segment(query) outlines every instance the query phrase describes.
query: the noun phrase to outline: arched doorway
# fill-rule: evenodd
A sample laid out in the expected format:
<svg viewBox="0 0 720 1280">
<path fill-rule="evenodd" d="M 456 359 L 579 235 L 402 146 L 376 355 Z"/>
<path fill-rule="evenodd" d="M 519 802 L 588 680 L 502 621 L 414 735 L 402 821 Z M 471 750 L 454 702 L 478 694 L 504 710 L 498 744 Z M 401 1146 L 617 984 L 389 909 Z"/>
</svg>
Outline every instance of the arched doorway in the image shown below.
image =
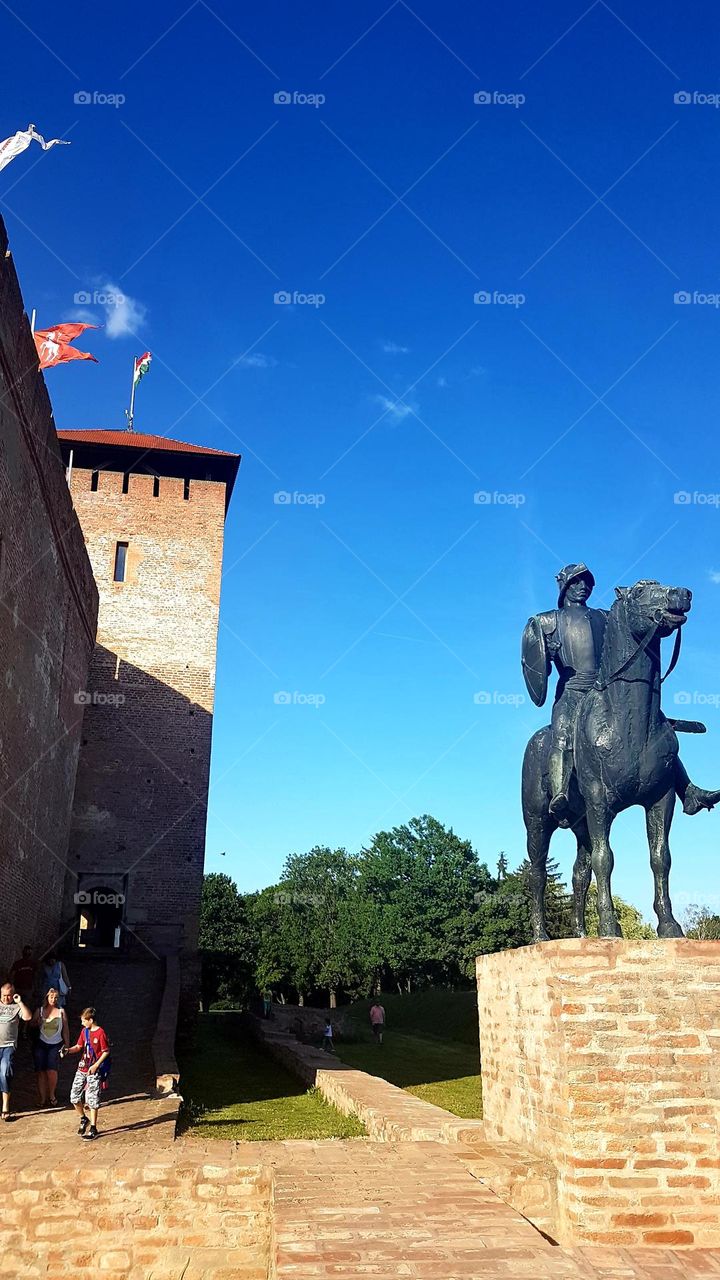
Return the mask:
<svg viewBox="0 0 720 1280">
<path fill-rule="evenodd" d="M 123 893 L 104 885 L 99 885 L 89 889 L 80 890 L 75 896 L 77 905 L 77 946 L 82 949 L 119 949 L 121 945 L 123 910 L 125 898 Z"/>
</svg>

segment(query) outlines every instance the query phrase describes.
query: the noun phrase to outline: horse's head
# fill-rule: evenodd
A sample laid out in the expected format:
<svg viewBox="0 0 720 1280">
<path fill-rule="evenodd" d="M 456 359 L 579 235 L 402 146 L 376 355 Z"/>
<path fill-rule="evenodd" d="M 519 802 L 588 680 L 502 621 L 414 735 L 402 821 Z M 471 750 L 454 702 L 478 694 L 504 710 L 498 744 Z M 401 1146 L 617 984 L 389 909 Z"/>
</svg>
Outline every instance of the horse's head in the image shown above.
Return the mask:
<svg viewBox="0 0 720 1280">
<path fill-rule="evenodd" d="M 616 588 L 616 596 L 624 608 L 627 625 L 635 639 L 639 641 L 648 636 L 654 626 L 659 637 L 669 636 L 686 622 L 688 612 L 691 608 L 692 594 L 688 588 L 666 586 L 654 580 L 641 580 L 628 588 Z"/>
</svg>

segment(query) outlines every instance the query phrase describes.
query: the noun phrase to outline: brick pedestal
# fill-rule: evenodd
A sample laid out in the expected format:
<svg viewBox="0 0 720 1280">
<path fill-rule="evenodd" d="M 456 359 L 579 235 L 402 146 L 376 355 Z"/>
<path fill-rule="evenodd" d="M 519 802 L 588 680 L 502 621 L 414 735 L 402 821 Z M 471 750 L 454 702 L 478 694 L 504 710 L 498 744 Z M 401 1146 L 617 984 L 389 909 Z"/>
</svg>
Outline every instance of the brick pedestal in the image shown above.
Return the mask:
<svg viewBox="0 0 720 1280">
<path fill-rule="evenodd" d="M 720 1246 L 720 943 L 671 940 L 582 939 L 551 942 L 478 958 L 477 967 L 484 1112 L 488 1137 L 520 1143 L 554 1160 L 558 1176 L 558 1231 L 561 1244 L 591 1243 Z"/>
</svg>

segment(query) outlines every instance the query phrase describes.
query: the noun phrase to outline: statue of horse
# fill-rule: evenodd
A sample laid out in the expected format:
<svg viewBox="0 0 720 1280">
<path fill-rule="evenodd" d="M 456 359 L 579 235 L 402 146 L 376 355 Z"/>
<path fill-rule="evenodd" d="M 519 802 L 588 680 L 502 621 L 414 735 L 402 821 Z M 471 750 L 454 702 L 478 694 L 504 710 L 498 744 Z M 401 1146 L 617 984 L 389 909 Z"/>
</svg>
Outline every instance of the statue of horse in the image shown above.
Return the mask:
<svg viewBox="0 0 720 1280">
<path fill-rule="evenodd" d="M 661 642 L 685 624 L 693 595 L 689 590 L 642 579 L 630 588 L 616 588 L 616 600 L 609 612 L 597 681 L 584 697 L 575 724 L 574 765 L 569 794 L 568 826 L 574 831 L 578 846 L 573 872 L 573 915 L 575 936 L 585 936 L 585 904 L 592 872 L 597 884 L 600 936 L 622 936 L 611 896 L 611 875 L 615 859 L 609 842 L 611 826 L 617 814 L 636 804 L 646 809 L 646 825 L 655 890 L 654 901 L 659 937 L 682 937 L 684 932 L 672 912 L 668 883 L 671 861 L 669 837 L 675 802 L 679 747 L 674 727 L 661 710 Z M 547 940 L 544 899 L 549 841 L 560 823 L 548 810 L 551 797 L 548 775 L 551 726 L 545 726 L 529 740 L 523 761 L 522 796 L 532 895 L 531 919 L 535 941 Z"/>
</svg>

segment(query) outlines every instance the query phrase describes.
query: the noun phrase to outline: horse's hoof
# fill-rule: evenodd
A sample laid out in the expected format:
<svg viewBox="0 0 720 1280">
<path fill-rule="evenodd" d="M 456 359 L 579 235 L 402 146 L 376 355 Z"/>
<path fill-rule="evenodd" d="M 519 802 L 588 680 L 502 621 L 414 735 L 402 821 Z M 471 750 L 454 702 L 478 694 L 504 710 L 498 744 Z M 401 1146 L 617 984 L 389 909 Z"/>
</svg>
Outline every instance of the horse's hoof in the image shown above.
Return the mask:
<svg viewBox="0 0 720 1280">
<path fill-rule="evenodd" d="M 599 922 L 598 932 L 598 936 L 603 937 L 623 937 L 619 923 L 615 920 L 602 921 L 602 918 Z"/>
<path fill-rule="evenodd" d="M 674 919 L 659 921 L 657 932 L 658 938 L 666 938 L 685 937 L 684 933 L 679 923 Z"/>
</svg>

